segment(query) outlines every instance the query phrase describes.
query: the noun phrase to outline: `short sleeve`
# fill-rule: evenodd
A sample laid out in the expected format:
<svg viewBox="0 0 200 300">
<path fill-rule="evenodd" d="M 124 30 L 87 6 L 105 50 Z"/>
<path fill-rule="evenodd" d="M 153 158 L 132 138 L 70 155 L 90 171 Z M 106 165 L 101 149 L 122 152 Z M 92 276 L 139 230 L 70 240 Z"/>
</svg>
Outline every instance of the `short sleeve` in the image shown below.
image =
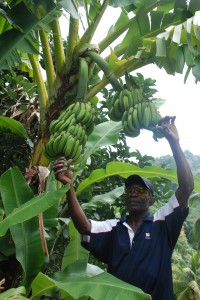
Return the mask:
<svg viewBox="0 0 200 300">
<path fill-rule="evenodd" d="M 178 202 L 175 194 L 173 194 L 168 203 L 159 209 L 154 215 L 154 222 L 159 221 L 164 221 L 170 245 L 170 248 L 173 250 L 180 234 L 181 229 L 189 211 L 189 208 L 181 209 Z"/>
<path fill-rule="evenodd" d="M 82 238 L 82 245 L 88 250 L 97 258 L 104 262 L 104 263 L 108 263 L 110 251 L 112 247 L 112 243 L 113 229 L 116 225 L 118 221 L 118 220 L 114 219 L 112 220 L 108 220 L 100 222 L 98 221 L 91 221 L 91 231 L 90 235 L 83 235 Z"/>
</svg>

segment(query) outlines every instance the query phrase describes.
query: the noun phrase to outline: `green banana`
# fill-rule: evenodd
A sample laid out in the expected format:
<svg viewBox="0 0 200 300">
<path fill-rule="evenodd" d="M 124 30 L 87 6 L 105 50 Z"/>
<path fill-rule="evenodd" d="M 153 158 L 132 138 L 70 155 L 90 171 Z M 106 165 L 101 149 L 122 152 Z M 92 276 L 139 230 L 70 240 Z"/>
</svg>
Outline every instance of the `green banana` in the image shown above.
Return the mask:
<svg viewBox="0 0 200 300">
<path fill-rule="evenodd" d="M 152 102 L 150 102 L 151 116 L 151 127 L 155 127 L 160 119 L 161 119 L 161 116 L 154 103 Z"/>
<path fill-rule="evenodd" d="M 123 98 L 124 98 L 124 91 L 123 89 L 120 93 L 119 98 L 119 103 L 121 112 L 124 112 L 125 110 Z"/>
<path fill-rule="evenodd" d="M 92 123 L 93 125 L 94 121 L 94 116 L 91 112 L 90 117 L 88 120 L 85 124 L 85 128 L 87 128 L 91 126 Z"/>
<path fill-rule="evenodd" d="M 73 131 L 74 136 L 77 136 L 80 125 L 81 124 L 76 124 L 75 126 L 74 133 Z"/>
<path fill-rule="evenodd" d="M 75 139 L 74 146 L 73 144 L 73 149 L 71 153 L 71 158 L 73 159 L 76 154 L 78 148 L 80 143 L 79 140 Z"/>
<path fill-rule="evenodd" d="M 140 132 L 140 129 L 136 130 L 130 130 L 129 126 L 128 125 L 128 121 L 125 120 L 123 124 L 123 129 L 126 136 L 131 137 L 135 137 L 139 136 Z"/>
<path fill-rule="evenodd" d="M 65 146 L 68 141 L 68 139 L 70 135 L 70 133 L 68 132 L 63 131 L 62 133 L 61 131 L 61 137 L 58 145 L 57 146 L 57 152 L 61 155 L 63 154 Z"/>
<path fill-rule="evenodd" d="M 59 115 L 58 120 L 65 120 L 65 121 L 69 118 L 72 113 L 72 111 L 67 109 L 66 110 L 62 112 L 60 116 Z"/>
<path fill-rule="evenodd" d="M 72 135 L 69 135 L 67 142 L 64 148 L 64 152 L 63 150 L 66 159 L 70 159 L 72 158 L 71 156 L 73 152 L 74 147 L 76 140 Z"/>
<path fill-rule="evenodd" d="M 90 111 L 86 110 L 85 111 L 85 115 L 81 121 L 80 122 L 82 126 L 87 124 L 91 116 L 91 115 Z"/>
<path fill-rule="evenodd" d="M 53 148 L 54 138 L 53 137 L 49 139 L 48 143 L 47 143 L 45 148 L 46 152 L 48 155 L 48 156 L 52 157 L 52 158 L 56 156 L 56 154 L 54 152 Z"/>
<path fill-rule="evenodd" d="M 149 127 L 155 127 L 157 123 L 157 110 L 153 102 L 149 102 L 149 104 L 148 104 L 150 109 L 150 113 L 151 115 L 150 120 Z"/>
<path fill-rule="evenodd" d="M 120 109 L 120 106 L 119 99 L 117 99 L 114 104 L 113 106 L 113 110 L 115 115 L 116 120 L 120 121 L 122 117 L 123 113 Z"/>
<path fill-rule="evenodd" d="M 119 92 L 115 92 L 111 99 L 110 106 L 109 107 L 107 106 L 109 110 L 111 107 L 113 107 L 114 104 L 117 99 L 119 99 L 119 94 L 120 96 Z"/>
<path fill-rule="evenodd" d="M 78 101 L 82 102 L 84 99 L 87 91 L 88 85 L 88 75 L 89 77 L 88 70 L 88 62 L 86 58 L 80 56 L 79 59 L 79 72 L 78 76 L 79 80 L 78 79 L 77 95 L 76 97 Z"/>
<path fill-rule="evenodd" d="M 129 108 L 134 106 L 135 104 L 134 105 L 134 100 L 131 92 L 129 91 L 131 90 L 127 90 L 126 95 L 127 93 L 129 105 Z"/>
<path fill-rule="evenodd" d="M 75 137 L 76 135 L 74 133 L 76 126 L 77 125 L 70 125 L 72 126 L 68 127 L 67 132 L 68 132 L 73 136 Z"/>
<path fill-rule="evenodd" d="M 123 125 L 123 130 L 126 136 L 131 137 L 132 136 L 132 132 L 129 128 L 128 125 L 128 121 L 126 120 L 124 120 Z"/>
<path fill-rule="evenodd" d="M 143 94 L 141 90 L 142 89 L 137 89 L 139 88 L 135 89 L 135 93 L 137 96 L 137 103 L 144 101 L 143 100 Z"/>
<path fill-rule="evenodd" d="M 134 110 L 134 108 L 135 107 L 131 106 L 128 111 L 129 114 L 132 114 Z"/>
<path fill-rule="evenodd" d="M 74 165 L 77 164 L 81 163 L 83 158 L 83 156 L 82 152 L 76 160 L 74 158 L 72 162 Z"/>
<path fill-rule="evenodd" d="M 81 144 L 79 144 L 75 153 L 73 157 L 73 162 L 75 165 L 78 160 L 81 154 L 83 148 Z"/>
<path fill-rule="evenodd" d="M 137 111 L 138 121 L 141 128 L 143 124 L 143 117 L 142 108 L 142 104 L 140 101 L 137 105 Z"/>
<path fill-rule="evenodd" d="M 81 103 L 81 107 L 80 111 L 78 115 L 76 115 L 76 120 L 77 124 L 79 122 L 81 122 L 81 121 L 84 117 L 86 112 L 85 105 L 85 103 Z"/>
<path fill-rule="evenodd" d="M 75 113 L 75 115 L 78 115 L 81 109 L 81 103 L 77 101 L 78 102 L 74 103 L 74 107 L 71 109 L 72 113 Z"/>
<path fill-rule="evenodd" d="M 43 151 L 44 154 L 46 158 L 50 161 L 55 161 L 58 157 L 54 155 L 51 155 L 48 151 L 47 147 L 45 147 Z"/>
<path fill-rule="evenodd" d="M 124 111 L 122 118 L 122 123 L 123 125 L 124 121 L 127 121 L 128 117 L 128 111 Z"/>
<path fill-rule="evenodd" d="M 49 129 L 50 134 L 52 134 L 56 131 L 55 130 L 56 125 L 61 121 L 57 119 L 58 120 L 52 120 L 50 124 Z"/>
<path fill-rule="evenodd" d="M 130 90 L 132 96 L 133 102 L 133 106 L 137 104 L 139 101 L 138 102 L 138 97 L 137 93 L 133 87 L 131 87 Z"/>
<path fill-rule="evenodd" d="M 87 111 L 91 111 L 92 109 L 92 107 L 91 102 L 86 102 L 85 104 L 85 108 Z"/>
<path fill-rule="evenodd" d="M 64 121 L 58 130 L 61 132 L 62 131 L 67 130 L 68 127 L 72 125 L 72 122 L 74 126 L 75 122 L 75 113 L 72 113 L 67 120 L 62 120 Z"/>
<path fill-rule="evenodd" d="M 58 145 L 59 145 L 61 139 L 61 135 L 59 134 L 57 134 L 53 136 L 53 152 L 57 155 L 59 155 L 58 149 Z"/>
<path fill-rule="evenodd" d="M 81 136 L 80 134 L 78 138 L 80 143 L 81 144 L 83 145 L 85 142 L 86 144 L 87 139 L 87 135 L 85 130 L 82 128 Z"/>
<path fill-rule="evenodd" d="M 143 128 L 144 128 L 144 114 L 146 107 L 146 102 L 141 102 L 141 104 L 142 118 L 140 123 L 140 127 Z"/>
<path fill-rule="evenodd" d="M 138 119 L 137 108 L 138 107 L 135 107 L 132 114 L 133 126 L 138 130 L 140 127 Z"/>
<path fill-rule="evenodd" d="M 65 124 L 65 121 L 64 120 L 60 120 L 55 126 L 54 129 L 54 133 L 53 134 L 58 132 L 58 130 L 59 132 L 61 127 L 63 127 L 61 126 Z M 62 132 L 62 129 L 61 130 Z"/>
<path fill-rule="evenodd" d="M 59 120 L 63 119 L 66 113 L 69 113 L 67 112 L 69 111 L 66 110 L 62 111 L 58 118 L 58 120 Z"/>
<path fill-rule="evenodd" d="M 127 95 L 124 95 L 123 99 L 124 107 L 125 110 L 129 110 L 129 99 Z"/>
<path fill-rule="evenodd" d="M 127 125 L 131 132 L 137 131 L 137 128 L 135 128 L 133 123 L 132 114 L 129 114 L 128 117 L 127 121 Z"/>
<path fill-rule="evenodd" d="M 80 139 L 82 135 L 84 130 L 82 126 L 79 124 L 79 126 L 76 136 L 77 139 Z"/>
<path fill-rule="evenodd" d="M 113 107 L 108 111 L 108 115 L 109 117 L 112 121 L 116 121 L 116 122 L 120 120 L 117 118 L 116 117 L 115 112 Z"/>
<path fill-rule="evenodd" d="M 151 113 L 149 105 L 147 104 L 144 110 L 143 115 L 143 124 L 145 129 L 148 129 L 150 124 L 151 118 Z"/>
<path fill-rule="evenodd" d="M 75 103 L 73 103 L 69 105 L 66 109 L 66 111 L 72 111 L 74 107 Z"/>
<path fill-rule="evenodd" d="M 72 118 L 69 124 L 69 127 L 76 124 L 76 119 L 74 118 L 76 117 Z"/>
</svg>

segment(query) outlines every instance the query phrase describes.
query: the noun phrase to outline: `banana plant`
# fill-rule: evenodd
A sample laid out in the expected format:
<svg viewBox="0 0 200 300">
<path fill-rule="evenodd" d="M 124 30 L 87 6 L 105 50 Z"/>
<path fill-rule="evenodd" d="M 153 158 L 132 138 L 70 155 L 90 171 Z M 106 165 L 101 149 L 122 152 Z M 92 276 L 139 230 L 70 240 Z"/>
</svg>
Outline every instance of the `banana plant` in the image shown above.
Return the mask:
<svg viewBox="0 0 200 300">
<path fill-rule="evenodd" d="M 37 141 L 34 145 L 29 168 L 36 166 L 49 167 L 50 161 L 48 157 L 44 155 L 44 150 L 51 136 L 50 125 L 74 103 L 95 103 L 97 112 L 98 99 L 96 95 L 110 83 L 114 91 L 120 92 L 122 88 L 120 78 L 126 74 L 135 71 L 148 64 L 155 63 L 159 68 L 163 67 L 169 74 L 182 73 L 186 64 L 187 69 L 185 80 L 191 70 L 197 82 L 200 77 L 198 69 L 200 44 L 199 27 L 194 21 L 195 12 L 200 10 L 200 4 L 195 1 L 190 1 L 189 5 L 184 2 L 167 0 L 161 1 L 134 1 L 130 5 L 130 1 L 104 0 L 100 1 L 94 0 L 85 1 L 71 0 L 41 0 L 35 1 L 23 0 L 15 1 L 0 1 L 0 69 L 7 70 L 11 68 L 29 72 L 37 86 L 40 110 L 40 130 Z M 23 179 L 19 172 L 15 168 L 2 175 L 0 188 L 4 209 L 0 225 L 1 230 L 0 257 L 2 262 L 15 253 L 20 264 L 22 281 L 26 289 L 12 290 L 9 295 L 5 294 L 5 298 L 18 296 L 25 299 L 32 292 L 31 300 L 57 289 L 68 299 L 72 299 L 84 296 L 84 286 L 79 278 L 84 279 L 85 285 L 94 287 L 101 283 L 102 290 L 98 297 L 95 288 L 86 295 L 96 299 L 102 298 L 106 291 L 105 282 L 120 288 L 120 292 L 130 291 L 130 298 L 147 299 L 150 298 L 131 286 L 127 287 L 104 274 L 91 280 L 86 268 L 81 270 L 72 261 L 69 266 L 64 259 L 63 274 L 59 273 L 53 278 L 44 273 L 58 240 L 52 233 L 53 229 L 60 237 L 66 226 L 66 218 L 59 217 L 59 205 L 64 203 L 63 199 L 67 188 L 58 188 L 51 172 L 45 193 L 36 197 Z M 100 126 L 96 126 L 89 136 L 84 150 L 81 168 L 85 166 L 90 155 L 100 147 L 115 144 L 122 128 L 119 123 L 108 122 Z M 99 169 L 95 171 L 78 186 L 76 191 L 78 195 L 100 179 L 119 174 L 123 177 L 127 177 L 130 172 L 144 172 L 131 165 L 124 165 L 114 162 L 107 166 L 106 170 Z M 106 10 L 110 5 L 114 7 L 121 7 L 121 13 L 117 20 L 97 45 L 92 44 L 93 37 L 103 17 Z M 9 130 L 14 134 L 24 137 L 32 145 L 21 125 L 8 118 L 1 116 L 0 123 L 1 130 Z M 158 169 L 147 168 L 144 175 L 153 174 L 175 179 L 175 171 L 168 172 Z M 69 17 L 65 25 L 68 29 L 67 41 L 62 40 L 60 20 L 64 10 Z M 86 26 L 83 34 L 79 37 L 79 30 L 83 19 L 82 8 L 85 12 Z M 115 48 L 111 48 L 112 43 L 121 36 L 121 41 Z M 110 53 L 107 57 L 103 56 L 103 51 L 110 47 Z M 39 213 L 40 233 L 37 229 L 37 217 Z M 45 82 L 41 71 L 42 66 L 45 70 L 46 80 Z M 117 289 L 110 292 L 111 298 L 116 296 Z M 70 287 L 63 281 L 63 277 L 71 283 Z M 199 191 L 199 183 L 197 179 L 195 191 Z M 114 193 L 116 197 L 120 194 L 121 190 Z M 82 250 L 77 249 L 77 258 Z M 20 249 L 23 238 L 25 245 Z M 80 287 L 77 295 L 77 282 Z M 9 248 L 11 238 L 13 245 Z M 75 274 L 76 280 L 70 275 Z M 59 222 L 65 222 L 62 227 Z M 41 282 L 45 288 L 45 294 L 42 286 Z M 36 260 L 37 264 L 33 265 Z"/>
<path fill-rule="evenodd" d="M 179 271 L 175 270 L 176 277 L 179 274 L 179 278 L 174 280 L 174 284 L 176 291 L 177 296 L 177 300 L 185 299 L 198 300 L 200 299 L 199 275 L 197 270 L 199 269 L 199 251 L 193 253 L 191 259 L 191 266 L 188 266 Z"/>
<path fill-rule="evenodd" d="M 177 300 L 186 299 L 191 299 L 196 300 L 200 299 L 200 279 L 199 275 L 200 259 L 199 235 L 200 225 L 199 227 L 200 221 L 198 217 L 189 233 L 190 241 L 189 244 L 183 227 L 178 243 L 175 249 L 175 254 L 173 257 L 173 262 L 172 266 L 174 279 L 173 282 L 174 286 L 174 290 Z M 199 206 L 199 193 L 193 194 L 190 198 L 190 205 L 191 209 L 197 209 Z M 182 246 L 181 248 L 179 245 L 179 241 Z"/>
</svg>

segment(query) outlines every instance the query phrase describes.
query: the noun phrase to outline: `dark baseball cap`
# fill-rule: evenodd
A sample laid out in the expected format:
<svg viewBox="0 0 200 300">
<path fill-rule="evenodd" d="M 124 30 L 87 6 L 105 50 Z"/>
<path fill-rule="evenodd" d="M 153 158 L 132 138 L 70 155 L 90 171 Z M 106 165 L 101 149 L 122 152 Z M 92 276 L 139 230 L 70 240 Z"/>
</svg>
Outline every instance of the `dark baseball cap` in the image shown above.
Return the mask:
<svg viewBox="0 0 200 300">
<path fill-rule="evenodd" d="M 132 174 L 134 175 L 130 175 L 125 181 L 125 186 L 126 188 L 131 186 L 132 185 L 137 183 L 138 184 L 147 188 L 147 189 L 153 197 L 153 195 L 154 191 L 153 186 L 151 182 L 151 181 L 146 178 L 142 176 L 136 175 L 138 174 Z"/>
</svg>

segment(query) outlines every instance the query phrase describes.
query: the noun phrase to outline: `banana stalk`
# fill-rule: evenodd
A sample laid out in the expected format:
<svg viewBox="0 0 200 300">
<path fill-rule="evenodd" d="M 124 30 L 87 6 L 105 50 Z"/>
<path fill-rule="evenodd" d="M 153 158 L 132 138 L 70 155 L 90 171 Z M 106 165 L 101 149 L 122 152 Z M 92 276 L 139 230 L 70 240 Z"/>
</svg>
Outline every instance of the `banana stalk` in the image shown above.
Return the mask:
<svg viewBox="0 0 200 300">
<path fill-rule="evenodd" d="M 44 30 L 40 30 L 39 33 L 42 46 L 43 50 L 44 60 L 46 73 L 47 77 L 48 87 L 48 95 L 50 99 L 53 94 L 54 94 L 55 73 L 52 57 L 48 39 L 48 35 Z"/>
<path fill-rule="evenodd" d="M 85 52 L 85 56 L 87 57 L 87 56 L 91 58 L 99 67 L 104 73 L 106 77 L 107 78 L 114 89 L 119 92 L 123 89 L 122 88 L 116 76 L 111 68 L 107 62 L 97 53 L 93 51 L 89 51 L 89 50 Z"/>
<path fill-rule="evenodd" d="M 77 97 L 76 97 L 79 102 L 82 102 L 84 99 L 87 91 L 88 83 L 88 64 L 85 58 L 78 58 L 80 59 L 79 68 L 79 74 L 78 79 L 79 77 L 77 92 Z"/>
<path fill-rule="evenodd" d="M 41 124 L 43 124 L 45 117 L 47 102 L 48 96 L 45 84 L 43 80 L 39 64 L 38 60 L 36 56 L 32 54 L 28 54 L 29 59 L 33 70 L 34 72 L 34 79 L 37 85 L 39 95 L 40 113 Z"/>
<path fill-rule="evenodd" d="M 60 74 L 63 68 L 64 63 L 65 61 L 65 57 L 62 40 L 60 28 L 59 21 L 60 20 L 56 19 L 50 23 L 53 34 L 54 45 L 55 51 L 55 55 L 56 73 L 59 74 Z"/>
<path fill-rule="evenodd" d="M 74 18 L 70 16 L 69 29 L 68 43 L 66 56 L 65 59 L 65 70 L 66 74 L 68 74 L 71 68 L 72 64 L 72 59 L 74 50 L 77 45 L 78 39 L 78 38 L 79 20 L 75 19 Z"/>
</svg>

